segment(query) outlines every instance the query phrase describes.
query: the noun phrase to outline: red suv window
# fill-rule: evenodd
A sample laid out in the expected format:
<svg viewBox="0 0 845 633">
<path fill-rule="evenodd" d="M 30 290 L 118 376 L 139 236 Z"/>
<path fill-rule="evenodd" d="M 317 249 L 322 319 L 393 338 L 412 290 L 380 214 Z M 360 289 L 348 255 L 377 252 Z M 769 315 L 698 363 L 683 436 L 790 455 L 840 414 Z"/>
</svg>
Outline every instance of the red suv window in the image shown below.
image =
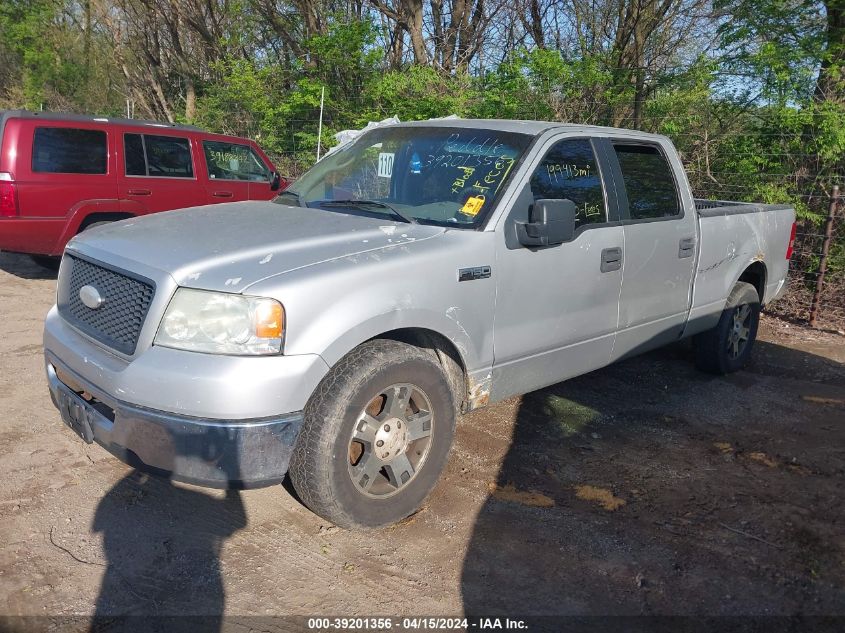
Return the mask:
<svg viewBox="0 0 845 633">
<path fill-rule="evenodd" d="M 124 140 L 126 175 L 131 176 L 143 176 L 177 178 L 193 178 L 194 174 L 189 139 L 181 137 L 165 136 L 142 134 L 124 134 Z"/>
<path fill-rule="evenodd" d="M 255 152 L 249 146 L 227 142 L 213 141 L 202 141 L 209 178 L 217 180 L 241 180 L 257 182 L 265 182 L 271 180 L 271 174 L 269 169 Z"/>
<path fill-rule="evenodd" d="M 60 127 L 37 127 L 35 131 L 32 158 L 32 172 L 45 173 L 107 174 L 107 137 L 105 132 L 101 130 L 80 129 Z"/>
</svg>

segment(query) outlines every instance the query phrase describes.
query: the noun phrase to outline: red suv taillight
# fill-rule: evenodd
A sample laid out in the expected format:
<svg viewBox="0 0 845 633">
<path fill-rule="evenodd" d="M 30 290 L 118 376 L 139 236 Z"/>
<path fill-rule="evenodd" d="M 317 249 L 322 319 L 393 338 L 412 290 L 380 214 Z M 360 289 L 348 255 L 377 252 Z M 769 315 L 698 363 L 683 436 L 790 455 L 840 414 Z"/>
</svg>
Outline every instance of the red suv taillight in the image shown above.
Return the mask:
<svg viewBox="0 0 845 633">
<path fill-rule="evenodd" d="M 797 222 L 793 222 L 790 236 L 786 253 L 786 259 L 790 260 L 793 254 L 795 241 L 796 240 Z"/>
<path fill-rule="evenodd" d="M 12 217 L 18 215 L 18 208 L 15 184 L 10 174 L 4 172 L 0 172 L 0 217 Z"/>
</svg>

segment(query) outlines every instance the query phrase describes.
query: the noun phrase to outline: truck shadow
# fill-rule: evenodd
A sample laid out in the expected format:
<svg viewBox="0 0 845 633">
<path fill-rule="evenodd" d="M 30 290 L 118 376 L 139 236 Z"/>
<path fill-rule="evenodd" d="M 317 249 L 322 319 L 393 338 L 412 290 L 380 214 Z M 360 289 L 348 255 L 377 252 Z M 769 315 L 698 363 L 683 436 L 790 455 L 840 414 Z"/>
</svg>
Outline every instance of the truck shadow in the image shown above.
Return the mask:
<svg viewBox="0 0 845 633">
<path fill-rule="evenodd" d="M 845 451 L 832 449 L 845 441 L 845 364 L 775 344 L 759 342 L 747 371 L 721 378 L 702 374 L 693 369 L 690 349 L 676 345 L 525 395 L 518 406 L 512 440 L 489 496 L 476 519 L 462 571 L 463 609 L 468 616 L 709 615 L 831 613 L 845 600 L 837 563 L 813 563 L 835 549 L 845 512 L 836 503 Z M 822 393 L 827 401 L 805 399 L 804 392 Z M 615 622 L 593 623 L 584 630 L 598 630 Z M 548 621 L 548 630 L 561 629 L 563 623 Z M 635 622 L 619 619 L 620 631 Z"/>
<path fill-rule="evenodd" d="M 8 273 L 23 279 L 34 280 L 56 280 L 58 271 L 56 270 L 50 270 L 37 264 L 27 255 L 15 253 L 0 252 L 0 268 Z"/>
</svg>

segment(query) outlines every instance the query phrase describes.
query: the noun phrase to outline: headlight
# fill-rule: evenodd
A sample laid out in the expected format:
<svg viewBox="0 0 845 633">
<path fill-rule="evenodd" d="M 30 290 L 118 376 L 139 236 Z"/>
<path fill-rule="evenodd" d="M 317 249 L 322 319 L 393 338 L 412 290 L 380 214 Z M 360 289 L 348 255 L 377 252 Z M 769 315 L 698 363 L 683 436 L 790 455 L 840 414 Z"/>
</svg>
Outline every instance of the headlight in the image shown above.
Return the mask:
<svg viewBox="0 0 845 633">
<path fill-rule="evenodd" d="M 285 316 L 283 305 L 272 299 L 190 289 L 179 288 L 168 305 L 155 337 L 154 345 L 208 353 L 240 355 L 280 354 L 284 335 Z"/>
</svg>

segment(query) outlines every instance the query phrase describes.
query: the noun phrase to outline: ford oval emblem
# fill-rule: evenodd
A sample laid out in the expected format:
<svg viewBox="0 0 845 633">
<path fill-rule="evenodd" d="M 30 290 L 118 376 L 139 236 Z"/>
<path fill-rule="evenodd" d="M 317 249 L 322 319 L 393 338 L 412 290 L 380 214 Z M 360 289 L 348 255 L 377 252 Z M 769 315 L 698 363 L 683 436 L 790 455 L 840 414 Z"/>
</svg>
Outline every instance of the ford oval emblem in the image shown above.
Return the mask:
<svg viewBox="0 0 845 633">
<path fill-rule="evenodd" d="M 79 297 L 83 304 L 92 310 L 100 308 L 106 300 L 94 286 L 86 285 L 79 289 Z"/>
</svg>

